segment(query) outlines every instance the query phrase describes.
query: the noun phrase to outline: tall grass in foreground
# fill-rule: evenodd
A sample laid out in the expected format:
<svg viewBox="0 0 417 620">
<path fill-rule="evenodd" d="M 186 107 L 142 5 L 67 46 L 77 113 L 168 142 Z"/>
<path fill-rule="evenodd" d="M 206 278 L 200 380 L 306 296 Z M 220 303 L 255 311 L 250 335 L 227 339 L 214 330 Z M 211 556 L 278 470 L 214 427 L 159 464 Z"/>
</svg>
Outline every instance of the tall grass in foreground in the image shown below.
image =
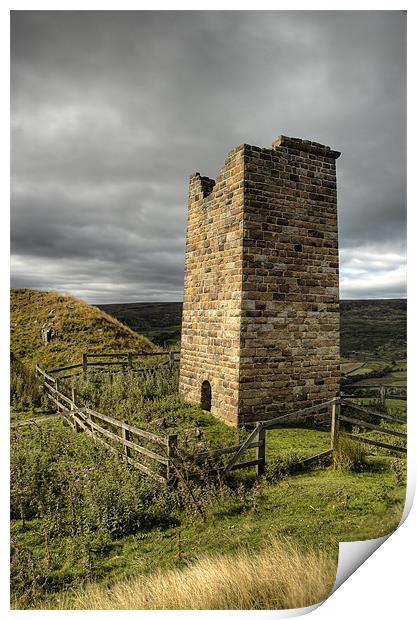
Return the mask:
<svg viewBox="0 0 417 620">
<path fill-rule="evenodd" d="M 118 583 L 108 589 L 92 586 L 87 587 L 81 595 L 62 601 L 62 608 L 85 609 L 141 609 L 145 610 L 160 609 L 284 609 L 308 606 L 322 601 L 328 596 L 334 583 L 337 563 L 328 553 L 301 550 L 289 541 L 272 539 L 267 547 L 258 553 L 243 551 L 233 555 L 223 556 L 218 555 L 201 559 L 193 565 L 181 570 L 177 569 Z"/>
<path fill-rule="evenodd" d="M 338 469 L 344 471 L 361 471 L 365 468 L 367 451 L 365 447 L 360 443 L 345 437 L 341 436 L 333 453 L 333 461 L 335 469 Z"/>
</svg>

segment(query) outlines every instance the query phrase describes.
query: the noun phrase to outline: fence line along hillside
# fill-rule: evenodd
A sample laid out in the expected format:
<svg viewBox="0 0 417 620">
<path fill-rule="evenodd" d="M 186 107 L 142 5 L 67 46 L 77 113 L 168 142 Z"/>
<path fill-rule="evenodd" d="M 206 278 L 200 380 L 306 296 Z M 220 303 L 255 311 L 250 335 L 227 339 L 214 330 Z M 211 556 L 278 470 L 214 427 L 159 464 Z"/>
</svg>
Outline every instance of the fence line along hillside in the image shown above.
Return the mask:
<svg viewBox="0 0 417 620">
<path fill-rule="evenodd" d="M 98 371 L 101 372 L 105 370 L 112 372 L 119 370 L 121 372 L 131 371 L 140 373 L 166 366 L 172 368 L 179 363 L 179 351 L 174 350 L 170 351 L 140 352 L 110 353 L 82 353 L 82 363 L 73 364 L 47 370 L 48 374 L 52 375 L 57 379 L 67 379 L 85 373 Z M 135 362 L 138 360 L 144 361 L 161 357 L 166 359 L 156 365 L 152 366 L 137 365 Z M 70 370 L 72 372 L 68 374 L 61 374 Z"/>
<path fill-rule="evenodd" d="M 366 407 L 340 397 L 266 421 L 258 421 L 241 443 L 184 456 L 176 434 L 159 435 L 132 425 L 126 420 L 120 420 L 91 408 L 78 401 L 74 388 L 70 388 L 71 394 L 65 392 L 65 379 L 76 374 L 88 373 L 99 369 L 111 372 L 126 372 L 151 371 L 164 365 L 173 368 L 177 360 L 175 356 L 178 351 L 143 354 L 122 353 L 114 354 L 84 354 L 82 363 L 45 371 L 36 365 L 36 373 L 43 378 L 43 387 L 48 398 L 52 401 L 74 430 L 85 432 L 111 449 L 119 451 L 128 463 L 154 479 L 173 487 L 181 480 L 186 483 L 190 479 L 214 475 L 223 477 L 238 469 L 255 468 L 258 477 L 265 472 L 267 436 L 269 431 L 294 423 L 303 424 L 312 420 L 318 415 L 326 417 L 330 428 L 329 449 L 300 461 L 300 468 L 331 461 L 341 436 L 396 453 L 406 453 L 406 445 L 398 445 L 398 441 L 405 442 L 407 433 L 398 430 L 398 425 L 406 425 L 405 419 L 387 414 L 370 407 Z M 144 356 L 167 356 L 167 360 L 152 367 L 139 367 L 134 365 L 135 358 Z M 397 443 L 382 442 L 379 435 L 396 437 Z M 68 375 L 59 374 L 73 369 L 79 372 Z M 376 424 L 379 419 L 396 427 Z M 377 438 L 365 434 L 377 431 Z M 197 471 L 188 468 L 191 462 Z M 248 454 L 255 449 L 254 457 Z"/>
<path fill-rule="evenodd" d="M 43 385 L 46 395 L 55 405 L 75 431 L 84 431 L 95 439 L 101 442 L 111 449 L 119 449 L 128 463 L 154 479 L 164 483 L 172 483 L 172 461 L 177 443 L 177 435 L 160 436 L 131 425 L 126 421 L 122 421 L 94 410 L 77 402 L 77 396 L 75 390 L 71 387 L 71 397 L 64 393 L 61 380 L 37 366 L 36 371 L 43 379 Z"/>
<path fill-rule="evenodd" d="M 36 361 L 45 369 L 77 363 L 80 359 L 83 351 L 99 352 L 105 348 L 109 351 L 158 351 L 156 345 L 140 333 L 136 332 L 94 306 L 68 295 L 49 291 L 38 291 L 27 289 L 12 289 L 10 298 L 11 306 L 11 350 L 16 357 L 30 366 Z"/>
</svg>

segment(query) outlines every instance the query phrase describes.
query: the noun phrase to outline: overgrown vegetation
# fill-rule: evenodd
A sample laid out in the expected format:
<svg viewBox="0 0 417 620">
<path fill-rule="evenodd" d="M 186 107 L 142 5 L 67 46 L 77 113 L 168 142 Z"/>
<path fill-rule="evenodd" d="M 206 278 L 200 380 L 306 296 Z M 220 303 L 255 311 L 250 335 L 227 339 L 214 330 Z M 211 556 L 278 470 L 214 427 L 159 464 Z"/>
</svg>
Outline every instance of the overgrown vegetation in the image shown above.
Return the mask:
<svg viewBox="0 0 417 620">
<path fill-rule="evenodd" d="M 12 429 L 11 498 L 12 522 L 12 601 L 15 608 L 204 608 L 268 608 L 310 604 L 326 596 L 333 583 L 339 541 L 375 538 L 393 531 L 401 517 L 406 485 L 406 460 L 389 454 L 386 450 L 341 439 L 334 465 L 310 471 L 300 471 L 301 460 L 330 448 L 329 430 L 287 427 L 267 432 L 266 475 L 256 480 L 251 471 L 238 471 L 225 481 L 205 476 L 204 466 L 200 467 L 201 480 L 192 484 L 193 498 L 181 482 L 173 493 L 125 465 L 120 455 L 109 451 L 82 433 L 75 433 L 60 421 L 36 422 L 38 414 L 47 410 L 36 379 L 28 368 L 36 362 L 50 368 L 62 363 L 79 362 L 81 352 L 139 350 L 139 341 L 133 342 L 119 323 L 86 313 L 65 296 L 19 291 L 13 296 L 19 307 L 19 321 L 13 325 L 12 419 L 36 418 L 31 425 Z M 177 395 L 177 374 L 161 368 L 157 373 L 123 374 L 94 373 L 61 382 L 68 393 L 73 384 L 79 397 L 95 409 L 159 434 L 179 434 L 180 456 L 240 442 L 245 432 L 230 428 L 206 412 L 182 402 Z M 398 343 L 383 349 L 391 355 L 396 350 L 398 358 L 372 359 L 373 352 L 366 352 L 366 362 L 344 360 L 352 375 L 368 374 L 389 365 L 392 370 L 383 379 L 397 385 L 404 384 L 405 370 Z M 53 316 L 58 337 L 44 346 L 40 338 L 42 323 Z M 405 402 L 388 400 L 386 412 L 404 417 Z M 299 572 L 298 585 L 287 577 L 286 565 Z M 265 533 L 271 534 L 274 554 L 265 549 Z M 382 421 L 380 428 L 405 430 L 402 426 Z M 388 441 L 379 431 L 370 431 L 367 437 Z M 222 587 L 220 577 L 241 597 L 237 603 L 231 588 Z M 403 439 L 390 436 L 389 443 L 404 445 Z M 266 580 L 261 567 L 277 578 Z M 162 331 L 170 329 L 168 317 Z M 304 573 L 302 564 L 312 569 Z M 374 415 L 367 420 L 380 422 Z M 185 584 L 180 594 L 178 584 Z"/>
<path fill-rule="evenodd" d="M 23 363 L 12 353 L 10 357 L 10 400 L 11 406 L 19 410 L 40 406 L 44 400 L 40 382 L 36 375 L 34 370 Z"/>
<path fill-rule="evenodd" d="M 183 403 L 178 394 L 178 371 L 172 372 L 166 367 L 144 373 L 118 373 L 112 374 L 104 372 L 92 373 L 87 377 L 80 376 L 72 380 L 70 385 L 75 388 L 77 396 L 81 401 L 98 411 L 122 420 L 127 420 L 132 424 L 159 434 L 178 434 L 182 441 L 182 445 L 188 444 L 190 450 L 207 446 L 220 447 L 237 440 L 241 432 L 226 425 L 198 407 Z"/>
<path fill-rule="evenodd" d="M 14 594 L 19 596 L 24 606 L 33 605 L 43 593 L 54 590 L 75 579 L 92 576 L 94 554 L 103 554 L 113 540 L 157 526 L 167 526 L 175 524 L 176 495 L 153 484 L 135 470 L 130 471 L 119 456 L 94 443 L 86 435 L 78 435 L 60 423 L 52 423 L 47 426 L 15 428 L 12 433 L 11 472 L 11 518 L 20 522 L 12 531 L 12 586 Z M 16 534 L 28 531 L 36 521 L 38 534 L 43 543 L 39 554 L 16 538 Z"/>
</svg>

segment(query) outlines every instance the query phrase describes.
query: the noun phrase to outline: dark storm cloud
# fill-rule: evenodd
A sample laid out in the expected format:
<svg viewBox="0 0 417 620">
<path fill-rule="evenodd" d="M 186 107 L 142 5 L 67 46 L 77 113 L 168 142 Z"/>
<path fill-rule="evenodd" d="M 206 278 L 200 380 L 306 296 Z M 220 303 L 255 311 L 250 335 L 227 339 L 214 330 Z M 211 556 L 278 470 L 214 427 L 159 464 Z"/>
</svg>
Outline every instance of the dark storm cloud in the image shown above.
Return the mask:
<svg viewBox="0 0 417 620">
<path fill-rule="evenodd" d="M 344 152 L 338 161 L 340 241 L 342 264 L 342 294 L 347 297 L 401 296 L 405 294 L 404 259 L 405 217 L 405 14 L 401 12 L 20 12 L 12 13 L 12 285 L 63 290 L 96 302 L 128 301 L 152 299 L 170 300 L 181 299 L 188 176 L 196 170 L 215 178 L 229 150 L 243 142 L 267 146 L 281 133 L 318 140 Z"/>
</svg>

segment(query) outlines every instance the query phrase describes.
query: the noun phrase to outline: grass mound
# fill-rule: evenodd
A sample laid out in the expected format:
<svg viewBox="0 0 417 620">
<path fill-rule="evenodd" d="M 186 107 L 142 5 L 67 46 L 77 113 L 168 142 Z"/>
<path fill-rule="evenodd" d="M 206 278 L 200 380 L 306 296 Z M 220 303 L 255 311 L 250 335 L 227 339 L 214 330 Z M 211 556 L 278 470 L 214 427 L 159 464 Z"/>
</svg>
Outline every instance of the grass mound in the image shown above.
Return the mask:
<svg viewBox="0 0 417 620">
<path fill-rule="evenodd" d="M 304 607 L 320 602 L 328 596 L 334 583 L 337 565 L 333 557 L 322 551 L 301 550 L 288 540 L 272 539 L 266 548 L 257 553 L 245 551 L 228 555 L 215 555 L 201 559 L 183 570 L 175 569 L 129 581 L 121 582 L 107 589 L 92 586 L 72 601 L 67 601 L 68 607 L 78 609 L 142 609 L 146 610 L 159 609 L 173 610 L 178 609 L 249 609 L 284 609 Z"/>
<path fill-rule="evenodd" d="M 52 368 L 60 365 L 80 362 L 82 353 L 87 351 L 92 353 L 126 351 L 152 351 L 156 347 L 147 339 L 95 307 L 73 297 L 55 292 L 46 292 L 27 289 L 11 289 L 11 349 L 15 357 L 32 366 L 37 363 L 46 368 Z M 42 340 L 42 329 L 51 329 L 54 333 L 52 339 L 46 345 Z"/>
</svg>

